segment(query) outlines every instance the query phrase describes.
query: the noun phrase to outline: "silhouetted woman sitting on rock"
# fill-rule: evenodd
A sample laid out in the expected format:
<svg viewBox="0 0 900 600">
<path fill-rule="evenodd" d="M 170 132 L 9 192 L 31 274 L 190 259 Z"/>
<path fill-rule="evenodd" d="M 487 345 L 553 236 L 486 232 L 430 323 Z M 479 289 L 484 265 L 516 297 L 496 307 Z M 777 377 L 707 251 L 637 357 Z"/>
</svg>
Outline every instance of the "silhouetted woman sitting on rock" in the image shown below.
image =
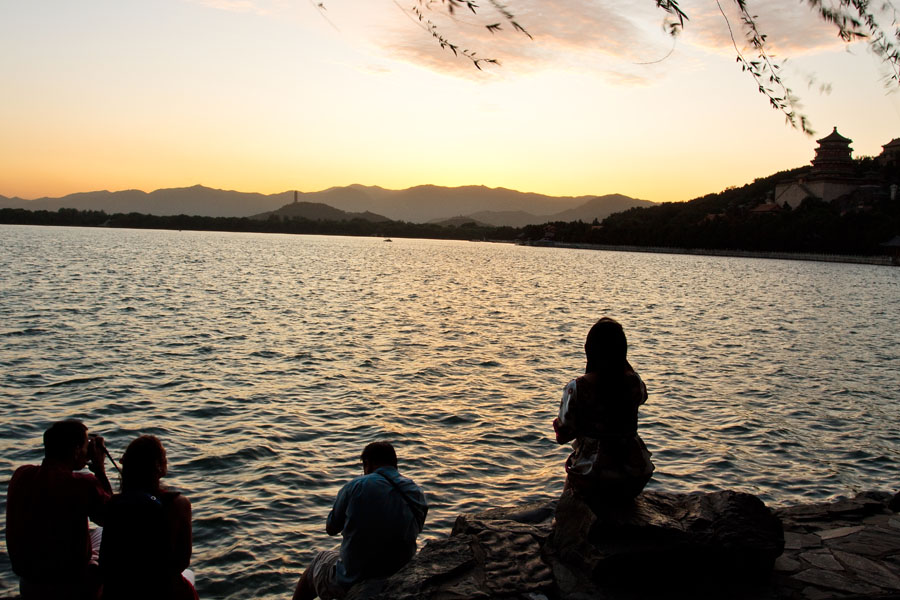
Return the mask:
<svg viewBox="0 0 900 600">
<path fill-rule="evenodd" d="M 640 493 L 650 478 L 654 469 L 649 452 L 637 432 L 638 407 L 648 398 L 645 385 L 626 359 L 627 341 L 621 324 L 604 316 L 591 329 L 584 345 L 587 361 L 585 374 L 570 382 L 565 388 L 558 415 L 553 423 L 557 442 L 561 444 L 572 441 L 574 451 L 566 461 L 567 480 L 566 487 L 583 496 L 591 506 L 620 502 L 632 499 Z"/>
<path fill-rule="evenodd" d="M 188 569 L 192 549 L 191 503 L 178 492 L 168 491 L 160 486 L 160 479 L 167 474 L 166 452 L 159 439 L 145 434 L 130 443 L 122 459 L 121 493 L 114 495 L 108 506 L 104 527 L 99 558 L 103 580 L 103 600 L 195 600 L 197 596 L 192 582 L 184 577 L 194 577 Z"/>
</svg>

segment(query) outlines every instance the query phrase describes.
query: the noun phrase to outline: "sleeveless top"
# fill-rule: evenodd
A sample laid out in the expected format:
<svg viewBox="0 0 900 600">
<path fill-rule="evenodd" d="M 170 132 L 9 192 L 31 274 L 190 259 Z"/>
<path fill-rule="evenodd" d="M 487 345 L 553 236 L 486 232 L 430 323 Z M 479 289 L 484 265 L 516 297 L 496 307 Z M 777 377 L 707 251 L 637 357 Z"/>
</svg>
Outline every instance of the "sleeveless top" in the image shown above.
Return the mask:
<svg viewBox="0 0 900 600">
<path fill-rule="evenodd" d="M 142 492 L 127 492 L 114 495 L 107 508 L 99 559 L 104 585 L 103 600 L 192 600 L 197 597 L 193 587 L 182 577 L 170 536 L 171 520 L 175 518 L 173 503 L 179 492 L 161 492 L 158 496 Z"/>
</svg>

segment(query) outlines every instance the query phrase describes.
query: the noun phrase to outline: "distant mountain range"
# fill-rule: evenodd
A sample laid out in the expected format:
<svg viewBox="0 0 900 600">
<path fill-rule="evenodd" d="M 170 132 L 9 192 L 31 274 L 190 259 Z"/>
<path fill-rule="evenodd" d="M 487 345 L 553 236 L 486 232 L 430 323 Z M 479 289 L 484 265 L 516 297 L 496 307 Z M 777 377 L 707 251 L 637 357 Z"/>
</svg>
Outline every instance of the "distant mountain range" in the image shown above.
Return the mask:
<svg viewBox="0 0 900 600">
<path fill-rule="evenodd" d="M 0 197 L 0 208 L 18 208 L 55 211 L 62 207 L 83 210 L 102 210 L 108 213 L 137 213 L 157 215 L 193 215 L 217 217 L 242 217 L 267 218 L 271 214 L 327 220 L 362 218 L 373 221 L 398 220 L 416 223 L 452 221 L 475 222 L 498 226 L 506 225 L 516 227 L 553 221 L 592 221 L 637 206 L 653 206 L 653 202 L 635 199 L 618 194 L 599 196 L 557 197 L 482 186 L 444 187 L 425 185 L 402 190 L 389 190 L 374 186 L 354 185 L 307 193 L 297 193 L 297 203 L 291 191 L 269 195 L 212 189 L 200 185 L 194 187 L 163 189 L 148 193 L 136 190 L 114 192 L 104 191 L 73 194 L 59 198 L 25 199 Z"/>
<path fill-rule="evenodd" d="M 73 208 L 81 210 L 102 210 L 108 213 L 138 213 L 164 216 L 181 214 L 217 217 L 243 217 L 280 207 L 294 198 L 292 192 L 270 195 L 219 190 L 198 185 L 194 187 L 163 189 L 148 193 L 138 190 L 129 190 L 113 192 L 103 191 L 71 194 L 60 198 L 43 198 L 32 200 L 0 197 L 0 208 L 24 208 L 30 210 L 46 210 L 55 211 L 61 208 Z"/>
</svg>

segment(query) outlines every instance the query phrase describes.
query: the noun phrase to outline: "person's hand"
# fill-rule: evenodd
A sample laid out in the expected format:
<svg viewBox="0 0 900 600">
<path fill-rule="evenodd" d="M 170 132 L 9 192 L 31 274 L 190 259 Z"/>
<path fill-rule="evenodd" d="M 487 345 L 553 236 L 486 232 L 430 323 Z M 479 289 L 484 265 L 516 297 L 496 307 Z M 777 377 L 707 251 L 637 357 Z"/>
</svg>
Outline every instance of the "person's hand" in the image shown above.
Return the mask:
<svg viewBox="0 0 900 600">
<path fill-rule="evenodd" d="M 553 423 L 552 422 L 557 444 L 562 444 L 572 440 L 575 436 L 575 432 L 571 428 L 564 425 L 559 418 L 554 418 Z"/>
<path fill-rule="evenodd" d="M 558 440 L 560 440 L 560 433 L 561 423 L 559 418 L 554 418 L 552 424 L 557 443 L 562 443 Z"/>
<path fill-rule="evenodd" d="M 90 436 L 88 451 L 88 467 L 90 471 L 96 473 L 101 472 L 105 472 L 105 460 L 107 451 L 105 445 L 105 441 L 103 437 L 98 435 Z"/>
</svg>

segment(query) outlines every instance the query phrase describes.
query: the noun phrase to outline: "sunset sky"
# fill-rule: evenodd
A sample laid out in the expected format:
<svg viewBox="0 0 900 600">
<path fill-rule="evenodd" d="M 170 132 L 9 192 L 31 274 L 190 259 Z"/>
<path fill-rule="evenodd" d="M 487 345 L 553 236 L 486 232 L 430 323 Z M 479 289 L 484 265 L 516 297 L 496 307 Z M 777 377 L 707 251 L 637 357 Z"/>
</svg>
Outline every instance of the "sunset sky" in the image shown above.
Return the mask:
<svg viewBox="0 0 900 600">
<path fill-rule="evenodd" d="M 885 85 L 886 69 L 862 42 L 847 46 L 800 1 L 756 0 L 751 4 L 779 57 L 788 59 L 784 72 L 817 133 L 811 138 L 787 126 L 736 62 L 728 28 L 714 0 L 683 0 L 690 22 L 675 40 L 663 31 L 664 15 L 651 1 L 509 0 L 507 5 L 534 40 L 505 27 L 494 36 L 482 26 L 503 20 L 485 0 L 477 16 L 461 13 L 451 20 L 439 4 L 423 10 L 450 40 L 503 63 L 480 70 L 438 46 L 413 18 L 411 0 L 281 0 L 89 0 L 0 0 L 0 195 L 34 198 L 97 190 L 154 189 L 195 185 L 249 192 L 313 191 L 356 183 L 401 189 L 421 184 L 455 186 L 475 184 L 555 195 L 623 194 L 653 201 L 686 200 L 810 162 L 818 139 L 837 129 L 853 141 L 854 156 L 878 155 L 882 145 L 900 136 L 900 96 Z M 740 21 L 732 15 L 731 25 L 740 37 Z"/>
</svg>

